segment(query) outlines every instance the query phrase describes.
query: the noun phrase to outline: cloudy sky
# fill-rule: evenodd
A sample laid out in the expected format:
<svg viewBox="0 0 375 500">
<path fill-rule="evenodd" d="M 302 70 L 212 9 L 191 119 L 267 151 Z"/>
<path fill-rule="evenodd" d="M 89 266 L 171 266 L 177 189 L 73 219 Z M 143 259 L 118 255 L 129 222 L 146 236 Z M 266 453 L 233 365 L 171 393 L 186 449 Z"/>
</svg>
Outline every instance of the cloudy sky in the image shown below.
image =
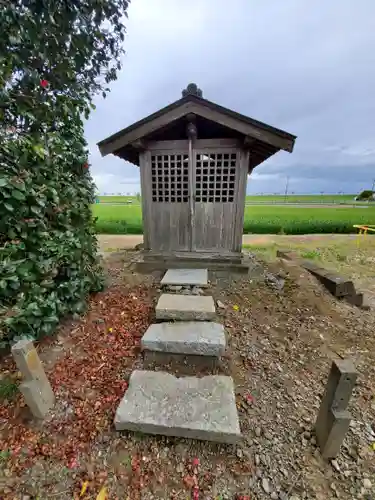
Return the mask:
<svg viewBox="0 0 375 500">
<path fill-rule="evenodd" d="M 95 143 L 181 97 L 181 90 L 191 81 L 196 82 L 203 91 L 204 97 L 246 115 L 283 129 L 298 136 L 293 154 L 280 152 L 256 168 L 248 182 L 248 193 L 265 193 L 284 192 L 286 177 L 290 177 L 289 190 L 296 193 L 335 192 L 354 192 L 371 187 L 375 174 L 375 0 L 370 0 L 232 0 L 132 0 L 128 13 L 124 66 L 108 97 L 96 100 L 97 108 L 85 126 L 91 154 L 92 172 L 100 193 L 122 193 L 139 191 L 139 168 L 111 156 L 102 158 Z"/>
</svg>

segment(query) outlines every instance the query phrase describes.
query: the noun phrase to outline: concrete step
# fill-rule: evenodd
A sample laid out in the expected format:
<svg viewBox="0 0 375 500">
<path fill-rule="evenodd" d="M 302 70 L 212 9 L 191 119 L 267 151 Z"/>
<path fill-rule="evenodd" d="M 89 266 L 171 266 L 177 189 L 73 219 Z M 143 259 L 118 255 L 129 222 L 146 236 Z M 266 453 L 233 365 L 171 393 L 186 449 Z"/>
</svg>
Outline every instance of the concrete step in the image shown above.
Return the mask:
<svg viewBox="0 0 375 500">
<path fill-rule="evenodd" d="M 192 286 L 207 287 L 208 285 L 208 269 L 168 269 L 165 274 L 161 282 L 162 285 L 178 285 L 186 286 L 190 285 Z"/>
<path fill-rule="evenodd" d="M 128 388 L 116 412 L 114 424 L 117 431 L 126 430 L 139 432 L 213 441 L 224 443 L 236 443 L 241 437 L 235 399 L 233 382 L 231 377 L 219 375 L 202 377 L 187 377 L 177 378 L 168 373 L 136 370 L 131 375 Z"/>
<path fill-rule="evenodd" d="M 212 252 L 186 251 L 175 252 L 159 253 L 144 251 L 143 256 L 144 260 L 149 261 L 182 261 L 194 263 L 206 262 L 206 266 L 210 267 L 211 263 L 240 263 L 243 257 L 242 253 L 235 252 L 235 253 Z"/>
<path fill-rule="evenodd" d="M 187 322 L 176 322 L 151 324 L 141 340 L 142 349 L 157 352 L 219 357 L 224 354 L 226 345 L 224 326 L 218 323 L 199 321 L 201 322 L 189 321 Z"/>
<path fill-rule="evenodd" d="M 208 262 L 204 260 L 191 261 L 187 259 L 171 259 L 165 260 L 151 259 L 147 259 L 140 257 L 133 264 L 133 268 L 138 272 L 148 274 L 156 271 L 167 270 L 172 268 L 175 269 L 200 268 L 209 269 L 209 271 L 239 274 L 248 274 L 250 265 L 247 261 L 229 262 L 220 262 L 212 261 Z"/>
<path fill-rule="evenodd" d="M 160 297 L 156 306 L 156 319 L 165 320 L 190 321 L 210 321 L 215 319 L 215 306 L 212 296 L 198 296 L 188 295 L 162 294 Z"/>
</svg>

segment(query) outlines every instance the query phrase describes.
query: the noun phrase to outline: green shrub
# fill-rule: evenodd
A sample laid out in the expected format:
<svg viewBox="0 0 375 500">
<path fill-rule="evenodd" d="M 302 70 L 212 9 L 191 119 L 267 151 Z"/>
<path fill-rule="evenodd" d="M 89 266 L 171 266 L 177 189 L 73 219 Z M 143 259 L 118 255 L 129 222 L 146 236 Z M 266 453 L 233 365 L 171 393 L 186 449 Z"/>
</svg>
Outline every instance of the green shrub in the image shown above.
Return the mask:
<svg viewBox="0 0 375 500">
<path fill-rule="evenodd" d="M 83 131 L 83 120 L 93 108 L 92 97 L 99 91 L 105 91 L 103 84 L 116 78 L 125 30 L 120 21 L 129 3 L 124 0 L 94 0 L 90 2 L 57 2 L 53 0 L 35 1 L 22 0 L 4 4 L 0 11 L 0 53 L 2 57 L 0 68 L 0 217 L 0 348 L 26 335 L 36 338 L 51 333 L 64 315 L 84 311 L 88 294 L 102 288 L 102 274 L 97 262 L 97 245 L 91 206 L 94 201 L 94 187 L 87 162 L 88 154 Z"/>
<path fill-rule="evenodd" d="M 356 200 L 361 201 L 372 201 L 374 198 L 374 191 L 370 190 L 363 190 L 356 198 Z"/>
</svg>

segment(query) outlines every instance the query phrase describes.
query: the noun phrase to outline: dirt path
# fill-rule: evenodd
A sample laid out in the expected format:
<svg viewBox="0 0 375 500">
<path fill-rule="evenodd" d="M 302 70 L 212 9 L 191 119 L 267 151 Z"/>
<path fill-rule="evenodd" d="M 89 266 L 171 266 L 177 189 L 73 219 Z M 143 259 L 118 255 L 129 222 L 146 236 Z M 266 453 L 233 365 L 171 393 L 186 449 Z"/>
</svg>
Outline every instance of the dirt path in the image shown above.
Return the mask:
<svg viewBox="0 0 375 500">
<path fill-rule="evenodd" d="M 344 243 L 347 241 L 351 241 L 356 238 L 356 235 L 326 234 L 296 235 L 280 235 L 267 234 L 263 235 L 243 235 L 243 245 L 265 245 L 275 243 L 284 243 L 282 244 L 305 242 L 323 242 Z M 138 244 L 143 243 L 143 235 L 98 235 L 99 244 L 101 252 L 107 252 L 122 249 L 129 249 L 133 248 Z"/>
</svg>

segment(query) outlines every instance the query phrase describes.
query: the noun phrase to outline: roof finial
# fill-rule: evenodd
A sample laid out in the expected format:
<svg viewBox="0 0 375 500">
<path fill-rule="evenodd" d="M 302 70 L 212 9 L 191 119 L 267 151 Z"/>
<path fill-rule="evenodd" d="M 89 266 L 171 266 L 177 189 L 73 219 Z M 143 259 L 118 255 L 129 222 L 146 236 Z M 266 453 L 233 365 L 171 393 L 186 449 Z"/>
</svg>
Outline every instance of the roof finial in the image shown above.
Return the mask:
<svg viewBox="0 0 375 500">
<path fill-rule="evenodd" d="M 188 95 L 194 95 L 198 97 L 203 97 L 203 95 L 202 90 L 198 88 L 198 86 L 194 83 L 189 83 L 187 87 L 187 88 L 182 91 L 182 96 L 184 97 Z"/>
</svg>

